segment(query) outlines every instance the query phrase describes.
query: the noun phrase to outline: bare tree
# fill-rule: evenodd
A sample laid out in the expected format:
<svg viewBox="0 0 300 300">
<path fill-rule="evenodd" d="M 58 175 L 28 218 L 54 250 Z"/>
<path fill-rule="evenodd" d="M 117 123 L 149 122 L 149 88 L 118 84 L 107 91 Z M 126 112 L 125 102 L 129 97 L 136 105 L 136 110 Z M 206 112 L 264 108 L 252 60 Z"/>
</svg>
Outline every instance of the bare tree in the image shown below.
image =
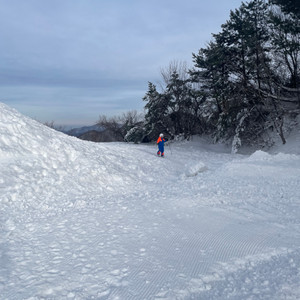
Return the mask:
<svg viewBox="0 0 300 300">
<path fill-rule="evenodd" d="M 55 125 L 55 122 L 53 121 L 45 121 L 47 122 L 42 123 L 46 126 L 53 129 L 61 132 L 65 130 L 65 127 L 60 125 Z"/>
<path fill-rule="evenodd" d="M 117 140 L 123 140 L 125 136 L 130 129 L 143 122 L 143 115 L 135 110 L 131 111 L 129 111 L 120 116 L 115 116 L 108 118 L 104 115 L 99 116 L 99 121 L 95 124 L 102 126 L 107 131 L 111 132 Z"/>
<path fill-rule="evenodd" d="M 120 118 L 121 123 L 127 126 L 132 127 L 139 123 L 143 121 L 144 117 L 142 113 L 139 113 L 135 110 L 131 110 L 133 111 L 129 111 L 125 113 L 123 113 L 123 114 Z"/>
<path fill-rule="evenodd" d="M 174 60 L 172 61 L 171 61 L 167 67 L 161 68 L 160 72 L 162 76 L 163 82 L 166 86 L 170 83 L 172 74 L 176 73 L 179 75 L 179 79 L 184 80 L 186 80 L 188 77 L 188 68 L 187 63 L 183 61 Z"/>
<path fill-rule="evenodd" d="M 113 116 L 115 117 L 106 118 L 108 117 L 104 115 L 100 115 L 99 118 L 99 119 L 96 124 L 104 128 L 104 129 L 112 134 L 116 140 L 124 139 L 122 138 L 125 136 L 123 136 L 121 128 L 123 126 L 120 124 L 120 120 L 119 117 Z"/>
</svg>

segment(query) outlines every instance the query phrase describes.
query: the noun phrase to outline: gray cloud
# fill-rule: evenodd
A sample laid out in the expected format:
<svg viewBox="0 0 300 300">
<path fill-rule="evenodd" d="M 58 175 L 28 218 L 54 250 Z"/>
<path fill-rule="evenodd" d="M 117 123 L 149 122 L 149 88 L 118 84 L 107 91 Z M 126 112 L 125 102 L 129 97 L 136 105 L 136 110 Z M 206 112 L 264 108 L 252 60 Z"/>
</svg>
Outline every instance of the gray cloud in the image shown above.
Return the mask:
<svg viewBox="0 0 300 300">
<path fill-rule="evenodd" d="M 208 1 L 196 0 L 181 1 L 177 0 L 132 0 L 128 1 L 120 0 L 105 1 L 85 0 L 8 0 L 0 0 L 0 38 L 1 42 L 0 53 L 0 101 L 11 104 L 25 114 L 46 120 L 56 120 L 56 113 L 60 122 L 71 122 L 71 110 L 64 110 L 73 103 L 77 104 L 72 108 L 78 122 L 93 122 L 95 112 L 111 114 L 133 109 L 139 109 L 144 105 L 141 100 L 147 89 L 147 82 L 160 80 L 159 70 L 173 60 L 182 60 L 191 63 L 192 53 L 203 47 L 211 38 L 211 33 L 217 33 L 220 29 L 220 25 L 225 22 L 229 15 L 229 10 L 238 7 L 242 1 L 238 0 L 223 1 L 215 0 Z"/>
</svg>

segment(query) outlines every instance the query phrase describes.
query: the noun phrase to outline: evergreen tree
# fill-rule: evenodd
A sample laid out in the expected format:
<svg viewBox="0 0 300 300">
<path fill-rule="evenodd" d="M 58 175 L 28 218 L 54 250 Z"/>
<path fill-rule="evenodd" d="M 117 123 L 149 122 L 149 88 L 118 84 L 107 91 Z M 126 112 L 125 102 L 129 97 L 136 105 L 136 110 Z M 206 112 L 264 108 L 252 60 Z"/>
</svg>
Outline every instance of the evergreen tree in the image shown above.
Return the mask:
<svg viewBox="0 0 300 300">
<path fill-rule="evenodd" d="M 147 102 L 145 106 L 146 113 L 145 116 L 145 126 L 146 134 L 149 138 L 151 140 L 155 139 L 159 134 L 161 132 L 165 132 L 171 134 L 169 127 L 170 123 L 168 114 L 169 104 L 169 99 L 165 95 L 158 92 L 155 85 L 149 81 L 148 86 L 148 91 L 144 97 L 143 100 Z"/>
<path fill-rule="evenodd" d="M 213 35 L 214 41 L 209 44 L 208 48 L 199 50 L 199 56 L 194 56 L 195 66 L 200 69 L 198 74 L 205 82 L 211 92 L 211 96 L 216 100 L 219 115 L 215 135 L 216 139 L 225 138 L 229 138 L 234 135 L 249 132 L 249 138 L 254 134 L 244 129 L 249 118 L 258 118 L 261 114 L 257 111 L 262 104 L 262 100 L 259 90 L 264 84 L 266 78 L 264 74 L 269 73 L 269 61 L 267 57 L 268 50 L 266 46 L 268 43 L 268 38 L 265 15 L 267 7 L 263 1 L 255 0 L 247 4 L 243 4 L 238 10 L 231 11 L 230 18 L 222 27 L 222 32 L 218 34 Z M 253 106 L 257 106 L 256 110 L 251 109 Z"/>
<path fill-rule="evenodd" d="M 215 102 L 217 109 L 218 113 L 222 113 L 226 108 L 230 88 L 229 79 L 229 73 L 228 69 L 231 62 L 227 59 L 230 57 L 226 54 L 226 49 L 221 39 L 219 39 L 215 42 L 210 42 L 207 48 L 200 48 L 198 55 L 193 54 L 193 57 L 196 69 L 190 70 L 192 81 L 195 82 L 200 82 L 202 91 L 208 92 L 216 102 Z"/>
<path fill-rule="evenodd" d="M 280 1 L 271 1 L 280 4 L 281 10 L 277 10 L 275 6 L 271 11 L 270 18 L 270 31 L 272 38 L 272 45 L 274 49 L 274 60 L 276 64 L 278 79 L 277 85 L 283 85 L 287 87 L 296 89 L 300 87 L 300 31 L 299 10 L 297 14 L 297 7 L 300 8 L 292 1 L 290 1 L 285 4 Z M 283 12 L 288 12 L 288 15 Z"/>
<path fill-rule="evenodd" d="M 207 48 L 200 49 L 198 55 L 193 54 L 196 69 L 191 70 L 191 74 L 192 80 L 201 83 L 201 91 L 204 96 L 205 103 L 202 103 L 202 107 L 208 117 L 207 122 L 211 122 L 208 128 L 213 128 L 217 139 L 225 136 L 228 127 L 230 127 L 230 118 L 228 117 L 229 111 L 229 106 L 232 86 L 229 80 L 229 69 L 231 62 L 229 59 L 230 57 L 227 53 L 226 47 L 222 38 L 215 35 L 215 42 L 210 42 Z"/>
<path fill-rule="evenodd" d="M 295 1 L 270 0 L 269 3 L 263 0 L 253 0 L 246 3 L 242 3 L 241 8 L 231 11 L 229 20 L 223 25 L 220 33 L 213 35 L 213 39 L 206 48 L 201 48 L 197 55 L 193 53 L 194 68 L 187 72 L 176 63 L 171 64 L 167 71 L 162 73 L 166 85 L 161 93 L 157 92 L 156 87 L 149 82 L 149 89 L 144 99 L 147 103 L 145 107 L 147 111 L 146 116 L 146 130 L 153 137 L 163 130 L 171 136 L 181 134 L 187 136 L 197 133 L 212 133 L 216 140 L 231 140 L 233 152 L 236 152 L 241 145 L 261 142 L 268 130 L 276 130 L 285 144 L 285 138 L 283 132 L 284 121 L 286 114 L 290 111 L 297 112 L 294 104 L 300 105 L 300 75 L 299 66 L 300 40 L 299 8 Z"/>
<path fill-rule="evenodd" d="M 280 6 L 282 10 L 285 14 L 294 14 L 299 20 L 300 16 L 300 2 L 297 0 L 269 0 L 270 3 L 273 4 Z"/>
<path fill-rule="evenodd" d="M 180 79 L 178 73 L 174 72 L 171 76 L 169 83 L 166 88 L 165 95 L 166 98 L 169 99 L 169 108 L 168 112 L 172 125 L 173 131 L 173 135 L 185 134 L 186 136 L 190 135 L 189 116 L 190 118 L 189 109 L 190 102 L 189 93 L 189 89 L 187 81 Z"/>
</svg>

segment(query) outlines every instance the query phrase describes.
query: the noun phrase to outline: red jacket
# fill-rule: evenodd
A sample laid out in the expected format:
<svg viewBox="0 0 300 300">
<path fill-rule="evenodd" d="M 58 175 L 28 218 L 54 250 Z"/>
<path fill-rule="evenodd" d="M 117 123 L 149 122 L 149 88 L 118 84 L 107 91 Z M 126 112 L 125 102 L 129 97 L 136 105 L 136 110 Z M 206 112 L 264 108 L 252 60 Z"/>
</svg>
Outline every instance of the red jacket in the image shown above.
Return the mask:
<svg viewBox="0 0 300 300">
<path fill-rule="evenodd" d="M 161 142 L 165 142 L 165 139 L 162 139 L 160 136 L 157 141 L 157 145 L 158 144 Z"/>
</svg>

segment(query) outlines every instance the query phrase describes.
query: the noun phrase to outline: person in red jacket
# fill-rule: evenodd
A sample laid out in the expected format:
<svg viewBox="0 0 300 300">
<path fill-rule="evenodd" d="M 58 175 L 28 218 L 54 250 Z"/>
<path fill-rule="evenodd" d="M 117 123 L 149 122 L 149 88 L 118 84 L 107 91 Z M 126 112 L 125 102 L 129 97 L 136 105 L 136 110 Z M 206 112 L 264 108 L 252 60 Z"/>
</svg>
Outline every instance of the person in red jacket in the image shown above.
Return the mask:
<svg viewBox="0 0 300 300">
<path fill-rule="evenodd" d="M 159 136 L 159 137 L 157 141 L 158 148 L 157 155 L 160 156 L 160 154 L 163 158 L 164 154 L 164 143 L 167 141 L 164 139 L 164 135 L 161 133 Z"/>
</svg>

